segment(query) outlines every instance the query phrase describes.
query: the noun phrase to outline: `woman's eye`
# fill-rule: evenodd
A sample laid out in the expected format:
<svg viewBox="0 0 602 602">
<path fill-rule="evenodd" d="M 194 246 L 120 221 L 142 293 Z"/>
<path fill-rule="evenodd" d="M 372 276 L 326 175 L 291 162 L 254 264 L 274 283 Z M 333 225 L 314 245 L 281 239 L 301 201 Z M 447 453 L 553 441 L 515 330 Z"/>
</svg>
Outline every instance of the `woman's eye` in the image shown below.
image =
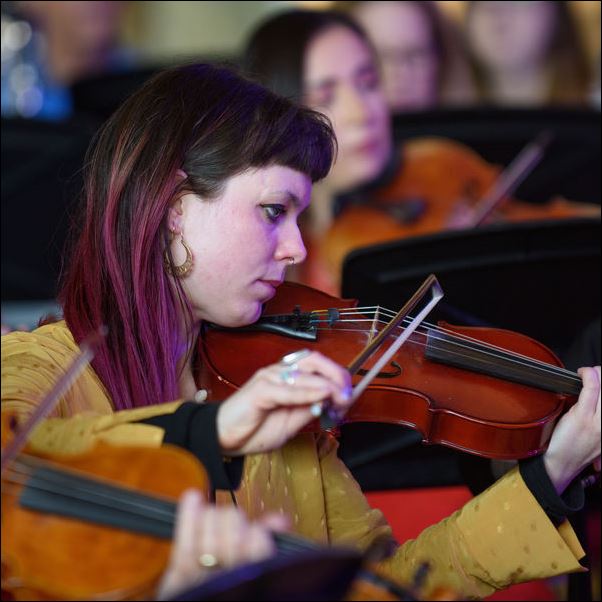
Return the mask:
<svg viewBox="0 0 602 602">
<path fill-rule="evenodd" d="M 370 72 L 362 75 L 358 80 L 358 87 L 363 90 L 371 91 L 379 87 L 380 82 L 378 74 L 374 72 Z"/>
<path fill-rule="evenodd" d="M 275 222 L 282 216 L 286 213 L 286 208 L 284 205 L 276 204 L 270 204 L 266 205 L 262 205 L 262 209 L 263 209 L 266 216 L 270 222 Z"/>
</svg>

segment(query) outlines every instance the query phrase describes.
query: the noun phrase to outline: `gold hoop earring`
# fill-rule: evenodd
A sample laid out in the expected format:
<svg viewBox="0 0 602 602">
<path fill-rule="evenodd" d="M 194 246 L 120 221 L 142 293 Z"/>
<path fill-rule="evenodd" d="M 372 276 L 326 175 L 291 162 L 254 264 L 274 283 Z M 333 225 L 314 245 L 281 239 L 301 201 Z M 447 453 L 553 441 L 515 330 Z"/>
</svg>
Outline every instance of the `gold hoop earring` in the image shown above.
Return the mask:
<svg viewBox="0 0 602 602">
<path fill-rule="evenodd" d="M 164 251 L 164 266 L 168 274 L 180 278 L 184 278 L 190 274 L 193 264 L 193 258 L 191 250 L 185 242 L 181 233 L 180 236 L 181 242 L 186 252 L 186 259 L 181 265 L 177 266 L 171 263 L 167 247 Z"/>
</svg>

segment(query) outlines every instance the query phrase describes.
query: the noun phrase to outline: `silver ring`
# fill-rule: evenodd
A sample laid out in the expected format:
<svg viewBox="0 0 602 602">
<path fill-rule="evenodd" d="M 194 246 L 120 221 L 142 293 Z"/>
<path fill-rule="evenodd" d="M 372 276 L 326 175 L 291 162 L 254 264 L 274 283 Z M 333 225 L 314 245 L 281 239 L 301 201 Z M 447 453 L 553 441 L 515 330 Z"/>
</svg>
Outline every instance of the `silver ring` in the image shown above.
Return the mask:
<svg viewBox="0 0 602 602">
<path fill-rule="evenodd" d="M 284 355 L 280 361 L 280 363 L 289 366 L 295 366 L 298 361 L 306 357 L 312 353 L 310 349 L 303 349 Z"/>
<path fill-rule="evenodd" d="M 206 568 L 215 568 L 219 566 L 219 562 L 216 557 L 212 554 L 208 553 L 199 554 L 198 561 L 200 565 Z"/>
<path fill-rule="evenodd" d="M 294 385 L 296 381 L 296 376 L 298 372 L 295 366 L 288 366 L 281 370 L 279 376 L 282 381 L 289 385 Z"/>
</svg>

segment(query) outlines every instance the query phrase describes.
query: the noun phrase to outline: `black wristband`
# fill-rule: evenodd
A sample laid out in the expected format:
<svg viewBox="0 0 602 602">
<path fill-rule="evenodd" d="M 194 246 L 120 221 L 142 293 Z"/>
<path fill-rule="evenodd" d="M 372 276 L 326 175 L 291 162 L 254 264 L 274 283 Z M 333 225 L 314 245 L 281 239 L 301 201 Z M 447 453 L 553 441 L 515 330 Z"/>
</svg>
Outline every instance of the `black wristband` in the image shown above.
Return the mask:
<svg viewBox="0 0 602 602">
<path fill-rule="evenodd" d="M 160 426 L 164 431 L 163 443 L 177 445 L 193 453 L 202 463 L 206 469 L 214 489 L 237 489 L 241 479 L 244 463 L 244 457 L 223 457 L 218 440 L 216 418 L 220 403 L 210 403 L 202 404 L 192 401 L 188 401 L 181 404 L 175 412 L 147 418 L 138 422 Z"/>
<path fill-rule="evenodd" d="M 585 499 L 583 487 L 577 478 L 573 481 L 560 497 L 557 492 L 548 475 L 543 462 L 543 455 L 519 461 L 520 473 L 527 486 L 549 518 L 555 525 L 559 525 L 567 517 L 583 508 Z"/>
</svg>

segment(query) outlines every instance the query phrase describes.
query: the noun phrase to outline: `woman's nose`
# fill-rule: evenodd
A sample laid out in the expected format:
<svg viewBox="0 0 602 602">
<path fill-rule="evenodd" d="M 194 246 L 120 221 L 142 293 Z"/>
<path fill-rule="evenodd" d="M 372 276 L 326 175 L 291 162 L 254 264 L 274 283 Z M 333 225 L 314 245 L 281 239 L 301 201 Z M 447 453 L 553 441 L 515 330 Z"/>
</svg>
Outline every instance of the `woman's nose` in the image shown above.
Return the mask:
<svg viewBox="0 0 602 602">
<path fill-rule="evenodd" d="M 307 251 L 300 232 L 298 225 L 295 224 L 284 238 L 279 253 L 280 258 L 284 258 L 289 260 L 291 264 L 298 264 L 304 261 L 307 255 Z"/>
<path fill-rule="evenodd" d="M 370 119 L 371 113 L 368 103 L 362 96 L 360 92 L 352 88 L 349 88 L 342 99 L 342 112 L 344 120 L 349 123 L 364 123 Z"/>
</svg>

